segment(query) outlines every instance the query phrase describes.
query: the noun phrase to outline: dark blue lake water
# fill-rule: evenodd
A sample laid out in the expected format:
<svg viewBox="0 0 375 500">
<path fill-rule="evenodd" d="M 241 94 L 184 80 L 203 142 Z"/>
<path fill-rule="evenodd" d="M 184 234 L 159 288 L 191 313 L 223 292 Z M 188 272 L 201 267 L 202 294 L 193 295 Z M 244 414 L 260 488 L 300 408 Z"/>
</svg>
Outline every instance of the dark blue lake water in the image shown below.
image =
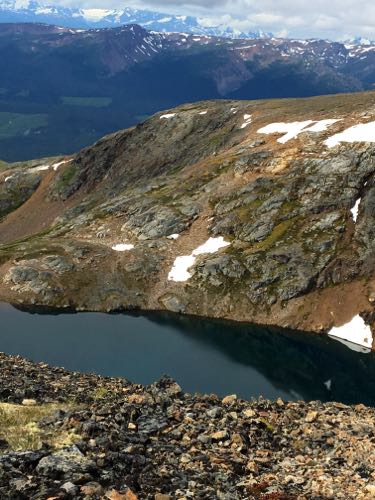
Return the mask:
<svg viewBox="0 0 375 500">
<path fill-rule="evenodd" d="M 109 315 L 97 313 L 59 314 L 40 314 L 21 311 L 9 305 L 0 304 L 0 351 L 14 355 L 18 354 L 36 361 L 42 361 L 72 370 L 97 373 L 110 376 L 121 376 L 138 383 L 147 384 L 154 382 L 164 374 L 170 375 L 188 392 L 214 393 L 225 395 L 234 393 L 248 399 L 255 397 L 314 400 L 335 401 L 375 405 L 375 355 L 358 353 L 329 338 L 268 328 L 166 314 L 132 315 Z"/>
</svg>

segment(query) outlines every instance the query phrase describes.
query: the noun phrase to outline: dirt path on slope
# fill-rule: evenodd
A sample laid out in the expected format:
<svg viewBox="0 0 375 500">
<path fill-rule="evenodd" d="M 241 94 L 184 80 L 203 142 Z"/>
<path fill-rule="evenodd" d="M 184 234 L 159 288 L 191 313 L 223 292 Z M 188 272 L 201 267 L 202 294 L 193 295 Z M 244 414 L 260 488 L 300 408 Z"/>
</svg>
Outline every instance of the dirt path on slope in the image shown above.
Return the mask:
<svg viewBox="0 0 375 500">
<path fill-rule="evenodd" d="M 66 209 L 73 205 L 77 200 L 76 198 L 65 201 L 46 201 L 45 197 L 48 187 L 56 173 L 52 169 L 45 174 L 39 187 L 27 201 L 17 209 L 5 217 L 0 223 L 0 244 L 6 244 L 38 233 L 49 227 L 57 216 L 61 214 Z"/>
</svg>

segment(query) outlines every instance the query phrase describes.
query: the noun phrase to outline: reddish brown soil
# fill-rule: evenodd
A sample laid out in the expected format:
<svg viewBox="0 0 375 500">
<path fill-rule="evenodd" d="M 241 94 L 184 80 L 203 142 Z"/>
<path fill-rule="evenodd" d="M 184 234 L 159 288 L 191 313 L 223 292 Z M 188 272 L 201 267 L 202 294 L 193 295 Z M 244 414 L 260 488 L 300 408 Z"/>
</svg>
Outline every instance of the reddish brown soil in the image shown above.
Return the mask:
<svg viewBox="0 0 375 500">
<path fill-rule="evenodd" d="M 62 213 L 67 208 L 73 205 L 77 202 L 77 198 L 72 196 L 67 202 L 59 201 L 47 201 L 46 198 L 48 187 L 56 173 L 55 171 L 49 169 L 45 174 L 40 185 L 34 194 L 24 204 L 4 218 L 0 223 L 0 244 L 7 244 L 38 233 L 49 227 L 56 217 Z"/>
</svg>

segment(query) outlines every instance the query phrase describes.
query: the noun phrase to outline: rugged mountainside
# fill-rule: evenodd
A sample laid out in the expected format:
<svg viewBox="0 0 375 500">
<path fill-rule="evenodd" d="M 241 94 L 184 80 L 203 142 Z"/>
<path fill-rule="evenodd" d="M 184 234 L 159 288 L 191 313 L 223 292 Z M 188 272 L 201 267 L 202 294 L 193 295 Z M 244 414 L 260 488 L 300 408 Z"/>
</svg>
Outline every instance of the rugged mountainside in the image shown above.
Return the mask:
<svg viewBox="0 0 375 500">
<path fill-rule="evenodd" d="M 375 144 L 363 140 L 374 141 L 375 92 L 297 100 L 245 101 L 214 101 L 185 105 L 164 113 L 160 113 L 133 128 L 115 133 L 69 158 L 56 158 L 16 164 L 2 164 L 0 181 L 1 220 L 0 229 L 0 299 L 18 304 L 76 308 L 80 310 L 163 309 L 190 314 L 277 325 L 318 332 L 346 323 L 359 313 L 371 325 L 375 319 L 373 305 L 375 298 L 374 264 Z M 352 131 L 336 137 L 354 125 L 366 124 L 367 134 L 356 132 L 357 142 L 339 142 L 354 140 Z"/>
<path fill-rule="evenodd" d="M 275 38 L 229 40 L 222 37 L 183 33 L 160 33 L 146 29 L 135 23 L 111 29 L 75 29 L 65 28 L 54 25 L 26 23 L 6 23 L 0 25 L 1 46 L 31 57 L 38 61 L 41 69 L 44 58 L 59 56 L 65 58 L 64 48 L 84 57 L 80 62 L 89 68 L 95 69 L 102 78 L 107 78 L 122 72 L 130 66 L 155 59 L 164 52 L 172 59 L 172 55 L 181 57 L 216 56 L 217 61 L 222 61 L 222 73 L 226 64 L 235 62 L 243 64 L 242 77 L 234 75 L 232 84 L 225 85 L 215 78 L 215 72 L 211 73 L 217 64 L 210 64 L 208 75 L 213 79 L 220 94 L 226 95 L 239 89 L 244 83 L 254 79 L 256 74 L 273 66 L 274 80 L 279 78 L 283 75 L 278 73 L 276 63 L 289 68 L 295 66 L 295 74 L 299 71 L 304 74 L 307 80 L 315 73 L 315 85 L 326 80 L 327 90 L 331 87 L 331 91 L 343 90 L 346 86 L 347 90 L 370 89 L 375 83 L 375 45 L 370 43 L 366 46 L 359 43 L 341 43 L 315 39 L 309 40 L 299 40 Z M 312 81 L 305 91 L 307 96 L 315 88 Z M 19 61 L 13 61 L 13 65 L 25 63 L 23 59 Z M 92 60 L 94 53 L 97 61 Z M 119 59 L 115 65 L 113 59 Z M 294 88 L 290 94 L 298 91 Z M 227 77 L 234 71 L 228 72 Z"/>
<path fill-rule="evenodd" d="M 135 25 L 103 30 L 77 30 L 39 24 L 1 24 L 0 29 L 0 58 L 3 64 L 0 76 L 0 148 L 2 159 L 16 161 L 33 157 L 72 153 L 113 131 L 133 125 L 159 110 L 173 107 L 182 103 L 214 98 L 247 99 L 283 97 L 298 97 L 372 89 L 375 81 L 375 45 L 347 45 L 318 40 L 307 41 L 275 39 L 235 40 L 197 35 L 154 33 Z"/>
<path fill-rule="evenodd" d="M 7 23 L 42 23 L 57 24 L 65 27 L 76 28 L 105 28 L 116 27 L 126 24 L 138 24 L 149 30 L 160 32 L 176 32 L 215 36 L 222 36 L 230 38 L 256 38 L 272 35 L 259 30 L 255 30 L 245 33 L 224 24 L 213 26 L 208 25 L 207 19 L 203 22 L 194 16 L 173 15 L 141 9 L 135 9 L 128 7 L 120 9 L 90 8 L 64 7 L 60 5 L 48 5 L 31 0 L 0 0 L 0 23 Z"/>
</svg>

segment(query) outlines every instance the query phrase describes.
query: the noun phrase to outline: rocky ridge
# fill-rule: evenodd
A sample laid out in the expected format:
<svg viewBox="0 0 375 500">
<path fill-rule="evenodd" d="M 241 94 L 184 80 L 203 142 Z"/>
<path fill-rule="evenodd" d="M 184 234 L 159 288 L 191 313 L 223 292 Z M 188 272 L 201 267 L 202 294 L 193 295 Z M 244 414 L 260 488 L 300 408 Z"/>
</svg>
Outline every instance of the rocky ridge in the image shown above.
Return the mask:
<svg viewBox="0 0 375 500">
<path fill-rule="evenodd" d="M 261 399 L 248 402 L 231 395 L 221 400 L 216 395 L 185 395 L 175 381 L 165 378 L 147 388 L 124 380 L 74 373 L 0 354 L 0 493 L 3 498 L 22 499 L 93 499 L 126 500 L 146 499 L 161 500 L 194 498 L 217 499 L 369 499 L 374 497 L 375 486 L 373 421 L 375 411 L 362 405 L 352 407 L 336 403 L 271 402 Z M 24 418 L 21 432 L 39 437 L 32 447 L 10 445 L 10 432 L 4 432 L 4 424 L 9 424 L 9 415 L 29 415 L 29 421 Z M 70 443 L 59 442 L 57 438 L 62 434 L 70 436 Z M 54 447 L 46 441 L 49 435 L 56 437 Z"/>
<path fill-rule="evenodd" d="M 105 85 L 113 77 L 126 74 L 131 70 L 145 70 L 154 63 L 164 72 L 171 68 L 170 74 L 178 69 L 185 71 L 193 86 L 200 82 L 203 94 L 197 89 L 191 94 L 185 89 L 186 95 L 207 95 L 211 98 L 220 97 L 266 96 L 279 97 L 314 95 L 329 93 L 372 90 L 374 77 L 375 43 L 364 45 L 354 42 L 343 43 L 317 39 L 304 40 L 269 37 L 250 39 L 244 36 L 233 40 L 222 36 L 202 33 L 194 34 L 183 30 L 172 32 L 156 31 L 149 27 L 140 25 L 130 18 L 126 25 L 107 29 L 76 29 L 41 23 L 0 23 L 0 47 L 3 57 L 7 58 L 7 51 L 11 50 L 17 53 L 19 62 L 8 59 L 9 68 L 2 78 L 3 96 L 13 89 L 19 91 L 24 83 L 20 78 L 20 67 L 26 64 L 32 75 L 27 91 L 34 94 L 42 83 L 39 77 L 47 78 L 46 67 L 51 63 L 62 77 L 67 70 L 77 72 L 79 67 L 66 56 L 84 58 L 88 81 L 83 88 L 84 74 L 75 77 L 74 84 L 78 87 L 76 91 L 85 95 L 118 95 L 111 85 Z M 49 97 L 54 99 L 57 92 L 71 92 L 70 83 L 54 84 L 54 93 Z M 192 59 L 196 73 L 188 72 Z M 93 86 L 93 80 L 98 80 L 99 85 Z M 274 85 L 280 85 L 280 90 L 274 89 Z M 180 61 L 181 66 L 175 66 L 176 61 Z M 291 79 L 287 78 L 286 73 L 291 73 Z M 177 79 L 178 85 L 184 85 Z M 158 109 L 157 104 L 151 109 Z M 212 84 L 207 87 L 208 80 Z"/>
<path fill-rule="evenodd" d="M 372 122 L 375 116 L 374 93 L 365 93 L 298 100 L 248 101 L 212 101 L 186 105 L 158 114 L 133 128 L 113 134 L 69 158 L 50 159 L 2 166 L 0 177 L 2 220 L 0 224 L 0 299 L 19 304 L 106 311 L 138 309 L 150 310 L 165 309 L 176 312 L 269 324 L 309 331 L 324 332 L 349 321 L 358 313 L 371 325 L 375 319 L 373 305 L 375 296 L 373 231 L 375 184 L 375 145 L 370 142 L 340 143 L 330 149 L 325 143 L 328 138 L 355 125 Z M 167 277 L 177 257 L 187 256 L 210 238 L 222 238 L 230 245 L 218 251 L 198 256 L 190 270 L 191 278 L 183 282 L 173 282 Z M 298 132 L 283 140 L 285 133 L 261 133 L 262 128 L 275 124 L 297 124 Z M 131 246 L 121 253 L 113 250 L 118 244 Z M 352 215 L 357 202 L 359 214 Z"/>
</svg>

